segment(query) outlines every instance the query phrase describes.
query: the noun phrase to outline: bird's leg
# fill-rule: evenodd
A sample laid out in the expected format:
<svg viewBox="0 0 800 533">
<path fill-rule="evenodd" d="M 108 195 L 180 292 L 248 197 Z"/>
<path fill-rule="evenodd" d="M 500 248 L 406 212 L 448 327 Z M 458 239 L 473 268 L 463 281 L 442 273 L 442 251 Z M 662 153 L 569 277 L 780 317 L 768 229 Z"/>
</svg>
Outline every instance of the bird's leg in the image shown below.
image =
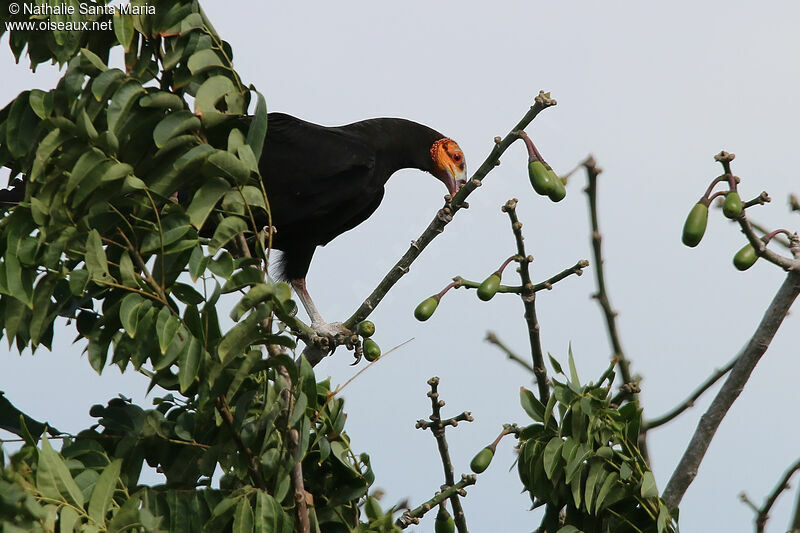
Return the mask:
<svg viewBox="0 0 800 533">
<path fill-rule="evenodd" d="M 291 284 L 305 309 L 311 320 L 311 327 L 318 335 L 328 337 L 334 337 L 338 334 L 348 333 L 343 324 L 338 322 L 330 323 L 325 322 L 314 303 L 306 288 L 306 283 L 304 278 L 291 280 Z"/>
</svg>

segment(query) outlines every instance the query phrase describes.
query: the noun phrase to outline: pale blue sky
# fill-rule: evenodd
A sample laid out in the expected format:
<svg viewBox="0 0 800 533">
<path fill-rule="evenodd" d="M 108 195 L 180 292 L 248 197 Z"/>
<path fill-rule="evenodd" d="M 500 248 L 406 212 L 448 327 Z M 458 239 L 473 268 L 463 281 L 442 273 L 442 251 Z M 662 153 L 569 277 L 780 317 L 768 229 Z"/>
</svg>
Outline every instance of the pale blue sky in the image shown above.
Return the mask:
<svg viewBox="0 0 800 533">
<path fill-rule="evenodd" d="M 459 3 L 363 2 L 205 2 L 205 7 L 220 34 L 232 44 L 238 71 L 265 94 L 269 107 L 324 124 L 341 124 L 373 116 L 401 116 L 422 122 L 458 140 L 473 171 L 490 150 L 493 136 L 505 134 L 523 115 L 540 88 L 549 89 L 560 104 L 542 114 L 528 131 L 555 170 L 565 172 L 591 151 L 602 168 L 600 202 L 609 289 L 625 347 L 636 372 L 643 375 L 642 400 L 646 416 L 657 416 L 684 398 L 707 374 L 726 363 L 749 338 L 784 273 L 763 261 L 744 274 L 729 263 L 745 239 L 717 213 L 701 246 L 690 251 L 679 243 L 682 221 L 711 178 L 721 173 L 712 156 L 723 149 L 737 153 L 734 166 L 745 200 L 767 189 L 774 201 L 750 215 L 771 227 L 797 228 L 800 223 L 786 208 L 787 194 L 799 191 L 794 160 L 800 116 L 799 7 L 796 2 L 553 2 Z M 416 304 L 458 275 L 481 281 L 515 250 L 501 203 L 517 196 L 537 280 L 590 256 L 584 175 L 574 177 L 566 200 L 557 206 L 535 195 L 526 180 L 524 147 L 515 145 L 462 211 L 372 315 L 383 351 L 414 337 L 413 341 L 370 369 L 345 390 L 354 449 L 369 452 L 386 504 L 408 497 L 416 504 L 429 497 L 443 481 L 434 439 L 413 426 L 429 413 L 426 379 L 438 374 L 448 415 L 470 409 L 477 420 L 450 432 L 449 441 L 457 471 L 467 472 L 470 458 L 497 435 L 503 422 L 525 422 L 517 391 L 531 380 L 482 340 L 489 328 L 524 355 L 528 342 L 519 300 L 508 295 L 484 304 L 463 290 L 448 293 L 433 318 L 422 325 L 411 316 Z M 680 510 L 683 531 L 751 531 L 753 514 L 736 497 L 743 489 L 759 504 L 800 452 L 796 410 L 798 313 L 789 317 L 723 424 Z M 446 191 L 433 177 L 411 170 L 398 173 L 389 183 L 383 205 L 370 220 L 317 252 L 307 282 L 320 310 L 327 320 L 346 319 L 430 221 Z M 0 362 L 0 389 L 22 409 L 65 430 L 76 431 L 90 423 L 87 409 L 119 392 L 142 401 L 146 380 L 109 370 L 97 379 L 64 326 L 53 354 L 6 353 Z M 595 291 L 592 271 L 565 281 L 537 300 L 544 348 L 563 360 L 571 341 L 582 376 L 598 375 L 607 364 L 609 350 L 599 308 L 589 297 Z M 539 524 L 538 513 L 530 513 L 513 465 L 510 440 L 464 501 L 472 530 L 530 531 Z M 660 489 L 666 483 L 710 397 L 704 397 L 689 414 L 650 435 L 653 466 Z M 58 76 L 45 64 L 36 75 L 14 64 L 5 37 L 0 44 L 0 105 L 27 87 L 51 88 Z M 318 376 L 341 384 L 355 372 L 344 349 L 318 367 Z M 786 529 L 796 494 L 784 495 L 773 511 L 770 532 Z M 432 531 L 432 518 L 417 531 Z"/>
</svg>

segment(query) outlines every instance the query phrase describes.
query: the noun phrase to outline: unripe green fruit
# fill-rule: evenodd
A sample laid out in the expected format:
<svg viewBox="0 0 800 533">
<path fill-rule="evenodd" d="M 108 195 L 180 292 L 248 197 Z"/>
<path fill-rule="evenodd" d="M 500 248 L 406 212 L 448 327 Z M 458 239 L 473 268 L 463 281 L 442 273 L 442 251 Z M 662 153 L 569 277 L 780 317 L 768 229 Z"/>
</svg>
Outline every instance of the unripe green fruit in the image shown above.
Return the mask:
<svg viewBox="0 0 800 533">
<path fill-rule="evenodd" d="M 453 519 L 447 510 L 443 506 L 440 507 L 436 517 L 435 524 L 435 533 L 454 533 L 455 529 L 455 525 Z"/>
<path fill-rule="evenodd" d="M 478 297 L 483 301 L 487 301 L 493 298 L 497 292 L 501 281 L 500 273 L 495 272 L 483 281 L 477 290 Z"/>
<path fill-rule="evenodd" d="M 565 198 L 566 194 L 565 186 L 562 180 L 557 176 L 555 172 L 550 169 L 549 172 L 551 176 L 551 189 L 547 196 L 554 202 L 558 202 Z"/>
<path fill-rule="evenodd" d="M 733 263 L 736 268 L 741 271 L 744 271 L 750 268 L 755 263 L 758 258 L 758 256 L 754 248 L 751 244 L 748 244 L 737 252 L 733 259 Z"/>
<path fill-rule="evenodd" d="M 414 315 L 417 320 L 421 321 L 425 321 L 430 318 L 436 309 L 439 303 L 439 299 L 438 296 L 433 296 L 428 298 L 419 304 L 414 311 Z"/>
<path fill-rule="evenodd" d="M 375 325 L 370 321 L 366 320 L 359 323 L 357 327 L 357 334 L 365 338 L 371 337 L 375 332 Z"/>
<path fill-rule="evenodd" d="M 362 347 L 365 359 L 369 362 L 372 362 L 376 360 L 380 357 L 381 353 L 380 347 L 372 339 L 368 338 L 363 341 Z"/>
<path fill-rule="evenodd" d="M 723 207 L 723 213 L 727 218 L 732 219 L 738 218 L 742 211 L 742 204 L 741 199 L 738 193 L 734 191 L 732 191 L 727 194 Z"/>
<path fill-rule="evenodd" d="M 529 173 L 529 178 L 533 188 L 539 194 L 544 196 L 549 194 L 553 186 L 551 178 L 543 162 L 539 161 L 534 161 L 529 163 L 528 167 Z"/>
<path fill-rule="evenodd" d="M 484 472 L 490 464 L 493 458 L 495 451 L 494 447 L 490 446 L 487 446 L 478 453 L 472 460 L 470 464 L 470 467 L 473 472 L 477 474 Z"/>
<path fill-rule="evenodd" d="M 686 246 L 693 247 L 697 246 L 701 241 L 706 229 L 708 216 L 708 206 L 699 201 L 691 210 L 685 222 L 682 235 L 682 241 Z"/>
</svg>

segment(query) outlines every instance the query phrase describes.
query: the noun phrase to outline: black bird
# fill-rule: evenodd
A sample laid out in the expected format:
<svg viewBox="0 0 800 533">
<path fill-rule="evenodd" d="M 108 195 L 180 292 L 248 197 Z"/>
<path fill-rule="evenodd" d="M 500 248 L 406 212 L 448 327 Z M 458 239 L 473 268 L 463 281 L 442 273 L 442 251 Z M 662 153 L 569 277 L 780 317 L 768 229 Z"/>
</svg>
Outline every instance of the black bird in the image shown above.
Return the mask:
<svg viewBox="0 0 800 533">
<path fill-rule="evenodd" d="M 376 118 L 336 127 L 319 126 L 283 113 L 269 113 L 268 127 L 259 167 L 270 203 L 275 233 L 273 247 L 283 252 L 283 259 L 278 276 L 290 282 L 312 321 L 312 327 L 320 334 L 335 334 L 340 328 L 324 322 L 307 291 L 305 280 L 316 247 L 325 245 L 338 236 L 365 221 L 378 207 L 384 195 L 384 185 L 393 173 L 404 168 L 415 168 L 428 172 L 445 184 L 450 194 L 455 194 L 465 181 L 466 171 L 464 155 L 456 142 L 428 127 L 408 120 L 395 118 Z"/>
<path fill-rule="evenodd" d="M 276 230 L 272 246 L 284 253 L 277 276 L 290 282 L 312 321 L 312 328 L 322 335 L 332 335 L 340 331 L 339 325 L 325 323 L 308 293 L 305 280 L 316 247 L 325 245 L 338 236 L 365 221 L 378 207 L 384 195 L 384 185 L 393 173 L 404 168 L 415 168 L 428 172 L 444 183 L 450 194 L 455 194 L 465 180 L 466 170 L 464 155 L 456 142 L 428 127 L 408 120 L 395 118 L 376 118 L 336 127 L 320 126 L 283 113 L 269 113 L 268 128 L 259 166 L 271 207 L 272 223 Z M 7 189 L 0 189 L 0 206 L 10 207 L 24 200 L 25 181 L 19 179 Z"/>
</svg>

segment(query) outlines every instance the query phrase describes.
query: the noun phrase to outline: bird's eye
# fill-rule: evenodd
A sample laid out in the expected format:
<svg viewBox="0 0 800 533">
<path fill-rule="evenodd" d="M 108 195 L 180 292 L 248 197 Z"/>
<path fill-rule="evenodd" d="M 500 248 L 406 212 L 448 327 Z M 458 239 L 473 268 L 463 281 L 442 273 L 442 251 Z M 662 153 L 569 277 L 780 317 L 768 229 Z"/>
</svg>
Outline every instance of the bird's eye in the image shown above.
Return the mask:
<svg viewBox="0 0 800 533">
<path fill-rule="evenodd" d="M 456 154 L 453 156 L 453 160 L 456 162 L 457 162 L 461 161 L 462 157 L 460 154 Z"/>
</svg>

